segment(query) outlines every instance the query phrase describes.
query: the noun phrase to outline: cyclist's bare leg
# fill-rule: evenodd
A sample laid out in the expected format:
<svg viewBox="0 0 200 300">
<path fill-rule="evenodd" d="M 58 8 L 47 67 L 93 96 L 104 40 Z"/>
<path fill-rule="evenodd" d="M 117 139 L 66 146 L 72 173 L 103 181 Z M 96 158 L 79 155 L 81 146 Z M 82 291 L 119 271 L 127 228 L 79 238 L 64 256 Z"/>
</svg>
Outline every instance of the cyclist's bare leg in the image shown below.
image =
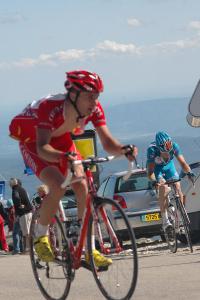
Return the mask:
<svg viewBox="0 0 200 300">
<path fill-rule="evenodd" d="M 181 201 L 183 204 L 184 205 L 185 204 L 185 200 L 186 200 L 184 195 L 183 194 L 181 190 L 181 187 L 180 182 L 176 182 L 175 184 L 176 188 L 176 192 L 177 191 Z"/>
<path fill-rule="evenodd" d="M 84 178 L 79 181 L 72 183 L 71 186 L 75 194 L 77 202 L 78 213 L 78 217 L 79 223 L 81 223 L 84 212 L 86 205 L 86 200 L 88 192 L 88 188 L 86 178 L 85 180 Z M 84 175 L 84 171 L 82 165 L 78 165 L 77 164 L 75 173 L 76 177 L 73 178 L 72 181 L 78 177 L 83 177 Z M 85 250 L 87 247 L 87 245 L 85 245 Z"/>
<path fill-rule="evenodd" d="M 73 189 L 76 196 L 78 209 L 78 220 L 82 220 L 82 219 L 86 204 L 86 200 L 88 192 L 88 188 L 86 178 L 85 180 L 84 178 L 79 181 L 73 183 L 71 185 Z M 94 228 L 92 228 L 92 243 L 93 255 L 95 263 L 98 267 L 101 266 L 108 266 L 112 264 L 112 260 L 109 258 L 104 257 L 100 252 L 95 249 L 95 237 L 93 233 L 94 232 Z M 84 175 L 84 171 L 82 165 L 76 165 L 75 174 L 76 177 L 74 179 L 77 177 L 81 177 Z M 87 262 L 88 264 L 89 262 L 89 257 L 88 252 L 87 243 L 84 242 L 85 258 Z M 73 178 L 72 181 L 73 182 Z"/>
<path fill-rule="evenodd" d="M 47 168 L 43 169 L 40 175 L 40 179 L 47 185 L 49 189 L 49 193 L 45 197 L 42 203 L 40 211 L 40 216 L 38 221 L 35 225 L 34 236 L 35 234 L 34 243 L 34 247 L 36 252 L 39 259 L 46 262 L 50 262 L 54 260 L 55 256 L 54 252 L 53 252 L 49 234 L 49 225 L 51 221 L 59 207 L 59 202 L 66 190 L 60 187 L 64 180 L 64 176 L 62 174 L 59 169 L 54 166 L 48 166 Z"/>
<path fill-rule="evenodd" d="M 75 182 L 71 184 L 73 190 L 76 196 L 78 211 L 78 220 L 81 220 L 83 215 L 86 203 L 86 198 L 88 193 L 88 189 L 86 179 L 85 180 L 84 178 L 79 181 Z M 82 165 L 77 165 L 76 168 L 75 172 L 75 176 L 72 179 L 72 183 L 74 178 L 75 179 L 78 177 L 83 177 L 84 175 L 84 171 Z"/>
<path fill-rule="evenodd" d="M 168 205 L 168 200 L 169 188 L 168 186 L 161 183 L 159 185 L 159 201 L 160 207 L 162 218 L 163 227 L 164 231 L 171 226 L 171 224 L 169 220 L 167 211 Z"/>
<path fill-rule="evenodd" d="M 168 197 L 167 199 L 169 191 L 168 186 L 165 185 L 161 183 L 160 185 L 159 183 L 159 202 L 161 213 L 162 214 L 164 213 L 167 208 L 168 202 Z"/>
<path fill-rule="evenodd" d="M 62 174 L 59 170 L 59 169 L 53 166 L 49 166 L 42 171 L 40 175 L 40 179 L 47 185 L 49 189 L 49 193 L 45 196 L 45 201 L 42 202 L 42 204 L 40 212 L 40 224 L 44 225 L 44 226 L 48 225 L 58 209 L 60 200 L 63 196 L 65 194 L 65 190 L 61 188 L 61 184 L 62 184 L 64 180 L 64 176 Z"/>
</svg>

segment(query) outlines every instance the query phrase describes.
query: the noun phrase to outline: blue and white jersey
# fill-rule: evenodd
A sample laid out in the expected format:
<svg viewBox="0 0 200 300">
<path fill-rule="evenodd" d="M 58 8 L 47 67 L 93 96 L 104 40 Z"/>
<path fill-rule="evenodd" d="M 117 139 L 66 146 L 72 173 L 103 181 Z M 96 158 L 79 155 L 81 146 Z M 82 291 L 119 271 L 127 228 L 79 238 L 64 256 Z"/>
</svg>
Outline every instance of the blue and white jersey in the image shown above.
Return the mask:
<svg viewBox="0 0 200 300">
<path fill-rule="evenodd" d="M 147 150 L 147 164 L 153 162 L 157 165 L 162 166 L 166 166 L 172 159 L 173 161 L 174 156 L 178 157 L 176 156 L 182 155 L 182 152 L 178 144 L 174 142 L 172 144 L 172 148 L 169 153 L 165 153 L 166 158 L 161 157 L 161 153 L 155 142 L 152 142 L 149 146 Z"/>
</svg>

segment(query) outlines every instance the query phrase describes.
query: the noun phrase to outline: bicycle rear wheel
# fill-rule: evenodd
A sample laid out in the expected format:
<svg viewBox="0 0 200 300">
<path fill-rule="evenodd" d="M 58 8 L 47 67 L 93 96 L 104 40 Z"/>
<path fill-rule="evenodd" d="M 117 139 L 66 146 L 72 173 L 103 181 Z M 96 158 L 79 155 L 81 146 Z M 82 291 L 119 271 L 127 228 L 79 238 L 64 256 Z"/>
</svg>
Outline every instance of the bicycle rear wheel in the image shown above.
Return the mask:
<svg viewBox="0 0 200 300">
<path fill-rule="evenodd" d="M 108 299 L 117 300 L 130 299 L 134 292 L 136 286 L 138 273 L 138 263 L 136 243 L 134 234 L 127 217 L 121 207 L 113 200 L 97 197 L 94 200 L 94 211 L 90 218 L 88 228 L 88 248 L 91 266 L 95 280 L 102 294 Z M 98 251 L 104 256 L 112 259 L 112 264 L 105 268 L 96 267 L 92 254 L 92 241 L 95 237 L 96 244 L 99 244 Z"/>
<path fill-rule="evenodd" d="M 71 281 L 71 264 L 70 255 L 66 238 L 65 239 L 64 229 L 58 218 L 55 215 L 55 222 L 49 226 L 49 240 L 53 251 L 55 256 L 55 261 L 48 263 L 41 261 L 38 257 L 34 248 L 34 238 L 35 226 L 38 222 L 39 216 L 39 211 L 36 211 L 33 215 L 30 230 L 30 256 L 32 268 L 37 284 L 41 292 L 46 299 L 51 300 L 64 300 L 68 295 L 70 289 Z"/>
<path fill-rule="evenodd" d="M 180 215 L 179 213 L 180 217 L 180 221 L 184 228 L 184 234 L 186 238 L 188 246 L 189 246 L 191 253 L 193 252 L 193 248 L 190 234 L 190 225 L 189 225 L 190 223 L 188 215 L 184 206 L 179 197 L 177 200 L 177 204 L 179 209 Z"/>
<path fill-rule="evenodd" d="M 165 231 L 165 238 L 169 248 L 172 253 L 176 253 L 177 251 L 177 238 L 176 229 L 178 222 L 177 210 L 176 206 L 170 203 L 170 204 L 167 209 L 168 216 L 169 220 L 173 227 L 171 231 L 170 232 L 170 237 Z"/>
</svg>

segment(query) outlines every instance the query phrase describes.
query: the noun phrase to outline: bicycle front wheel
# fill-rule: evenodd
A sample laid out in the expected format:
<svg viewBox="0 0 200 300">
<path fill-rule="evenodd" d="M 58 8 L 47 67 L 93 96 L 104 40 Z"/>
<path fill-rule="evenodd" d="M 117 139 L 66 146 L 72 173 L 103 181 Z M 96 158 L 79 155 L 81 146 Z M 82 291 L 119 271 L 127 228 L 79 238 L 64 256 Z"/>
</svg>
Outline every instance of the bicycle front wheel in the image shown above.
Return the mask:
<svg viewBox="0 0 200 300">
<path fill-rule="evenodd" d="M 172 253 L 176 253 L 177 251 L 177 229 L 178 219 L 177 210 L 176 206 L 170 203 L 170 204 L 167 209 L 168 216 L 169 220 L 172 225 L 172 229 L 169 235 L 167 232 L 163 233 L 165 234 L 165 238 L 169 248 Z"/>
<path fill-rule="evenodd" d="M 190 233 L 190 223 L 188 215 L 184 206 L 179 197 L 177 200 L 177 202 L 180 214 L 180 223 L 183 225 L 184 229 L 184 234 L 186 239 L 191 252 L 192 254 L 193 250 L 192 243 Z M 181 234 L 180 232 L 179 234 Z"/>
<path fill-rule="evenodd" d="M 136 286 L 138 273 L 138 261 L 136 243 L 134 234 L 127 217 L 122 209 L 114 200 L 97 197 L 94 200 L 94 210 L 90 218 L 88 229 L 88 249 L 92 271 L 96 282 L 100 290 L 106 299 L 117 300 L 121 300 L 130 299 L 134 292 Z M 100 254 L 109 259 L 110 265 L 106 266 L 98 266 L 93 256 L 94 240 L 97 249 L 100 253 Z"/>
<path fill-rule="evenodd" d="M 71 264 L 70 255 L 67 242 L 65 237 L 64 230 L 62 225 L 57 217 L 55 217 L 55 222 L 49 226 L 49 240 L 53 251 L 55 256 L 55 261 L 47 263 L 42 261 L 38 258 L 37 254 L 34 248 L 35 227 L 38 222 L 39 216 L 39 211 L 36 211 L 33 215 L 30 230 L 30 256 L 32 268 L 37 284 L 41 292 L 46 299 L 51 300 L 64 300 L 68 295 L 70 289 L 71 281 Z"/>
</svg>

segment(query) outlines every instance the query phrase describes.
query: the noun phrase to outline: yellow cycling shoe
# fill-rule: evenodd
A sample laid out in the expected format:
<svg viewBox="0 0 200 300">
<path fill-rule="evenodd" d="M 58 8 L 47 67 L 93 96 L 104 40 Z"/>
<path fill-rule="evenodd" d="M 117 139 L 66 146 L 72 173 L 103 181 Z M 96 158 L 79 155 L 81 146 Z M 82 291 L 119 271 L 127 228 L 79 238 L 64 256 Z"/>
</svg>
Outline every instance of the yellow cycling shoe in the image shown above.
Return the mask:
<svg viewBox="0 0 200 300">
<path fill-rule="evenodd" d="M 52 262 L 55 258 L 50 245 L 48 236 L 42 236 L 34 240 L 34 247 L 39 259 L 40 259 L 45 262 Z"/>
<path fill-rule="evenodd" d="M 107 258 L 101 254 L 98 250 L 94 249 L 96 250 L 93 250 L 93 254 L 94 262 L 97 268 L 98 267 L 106 267 L 112 264 L 112 260 L 111 258 Z M 88 264 L 89 264 L 89 255 L 87 252 L 85 255 L 85 259 Z"/>
</svg>

